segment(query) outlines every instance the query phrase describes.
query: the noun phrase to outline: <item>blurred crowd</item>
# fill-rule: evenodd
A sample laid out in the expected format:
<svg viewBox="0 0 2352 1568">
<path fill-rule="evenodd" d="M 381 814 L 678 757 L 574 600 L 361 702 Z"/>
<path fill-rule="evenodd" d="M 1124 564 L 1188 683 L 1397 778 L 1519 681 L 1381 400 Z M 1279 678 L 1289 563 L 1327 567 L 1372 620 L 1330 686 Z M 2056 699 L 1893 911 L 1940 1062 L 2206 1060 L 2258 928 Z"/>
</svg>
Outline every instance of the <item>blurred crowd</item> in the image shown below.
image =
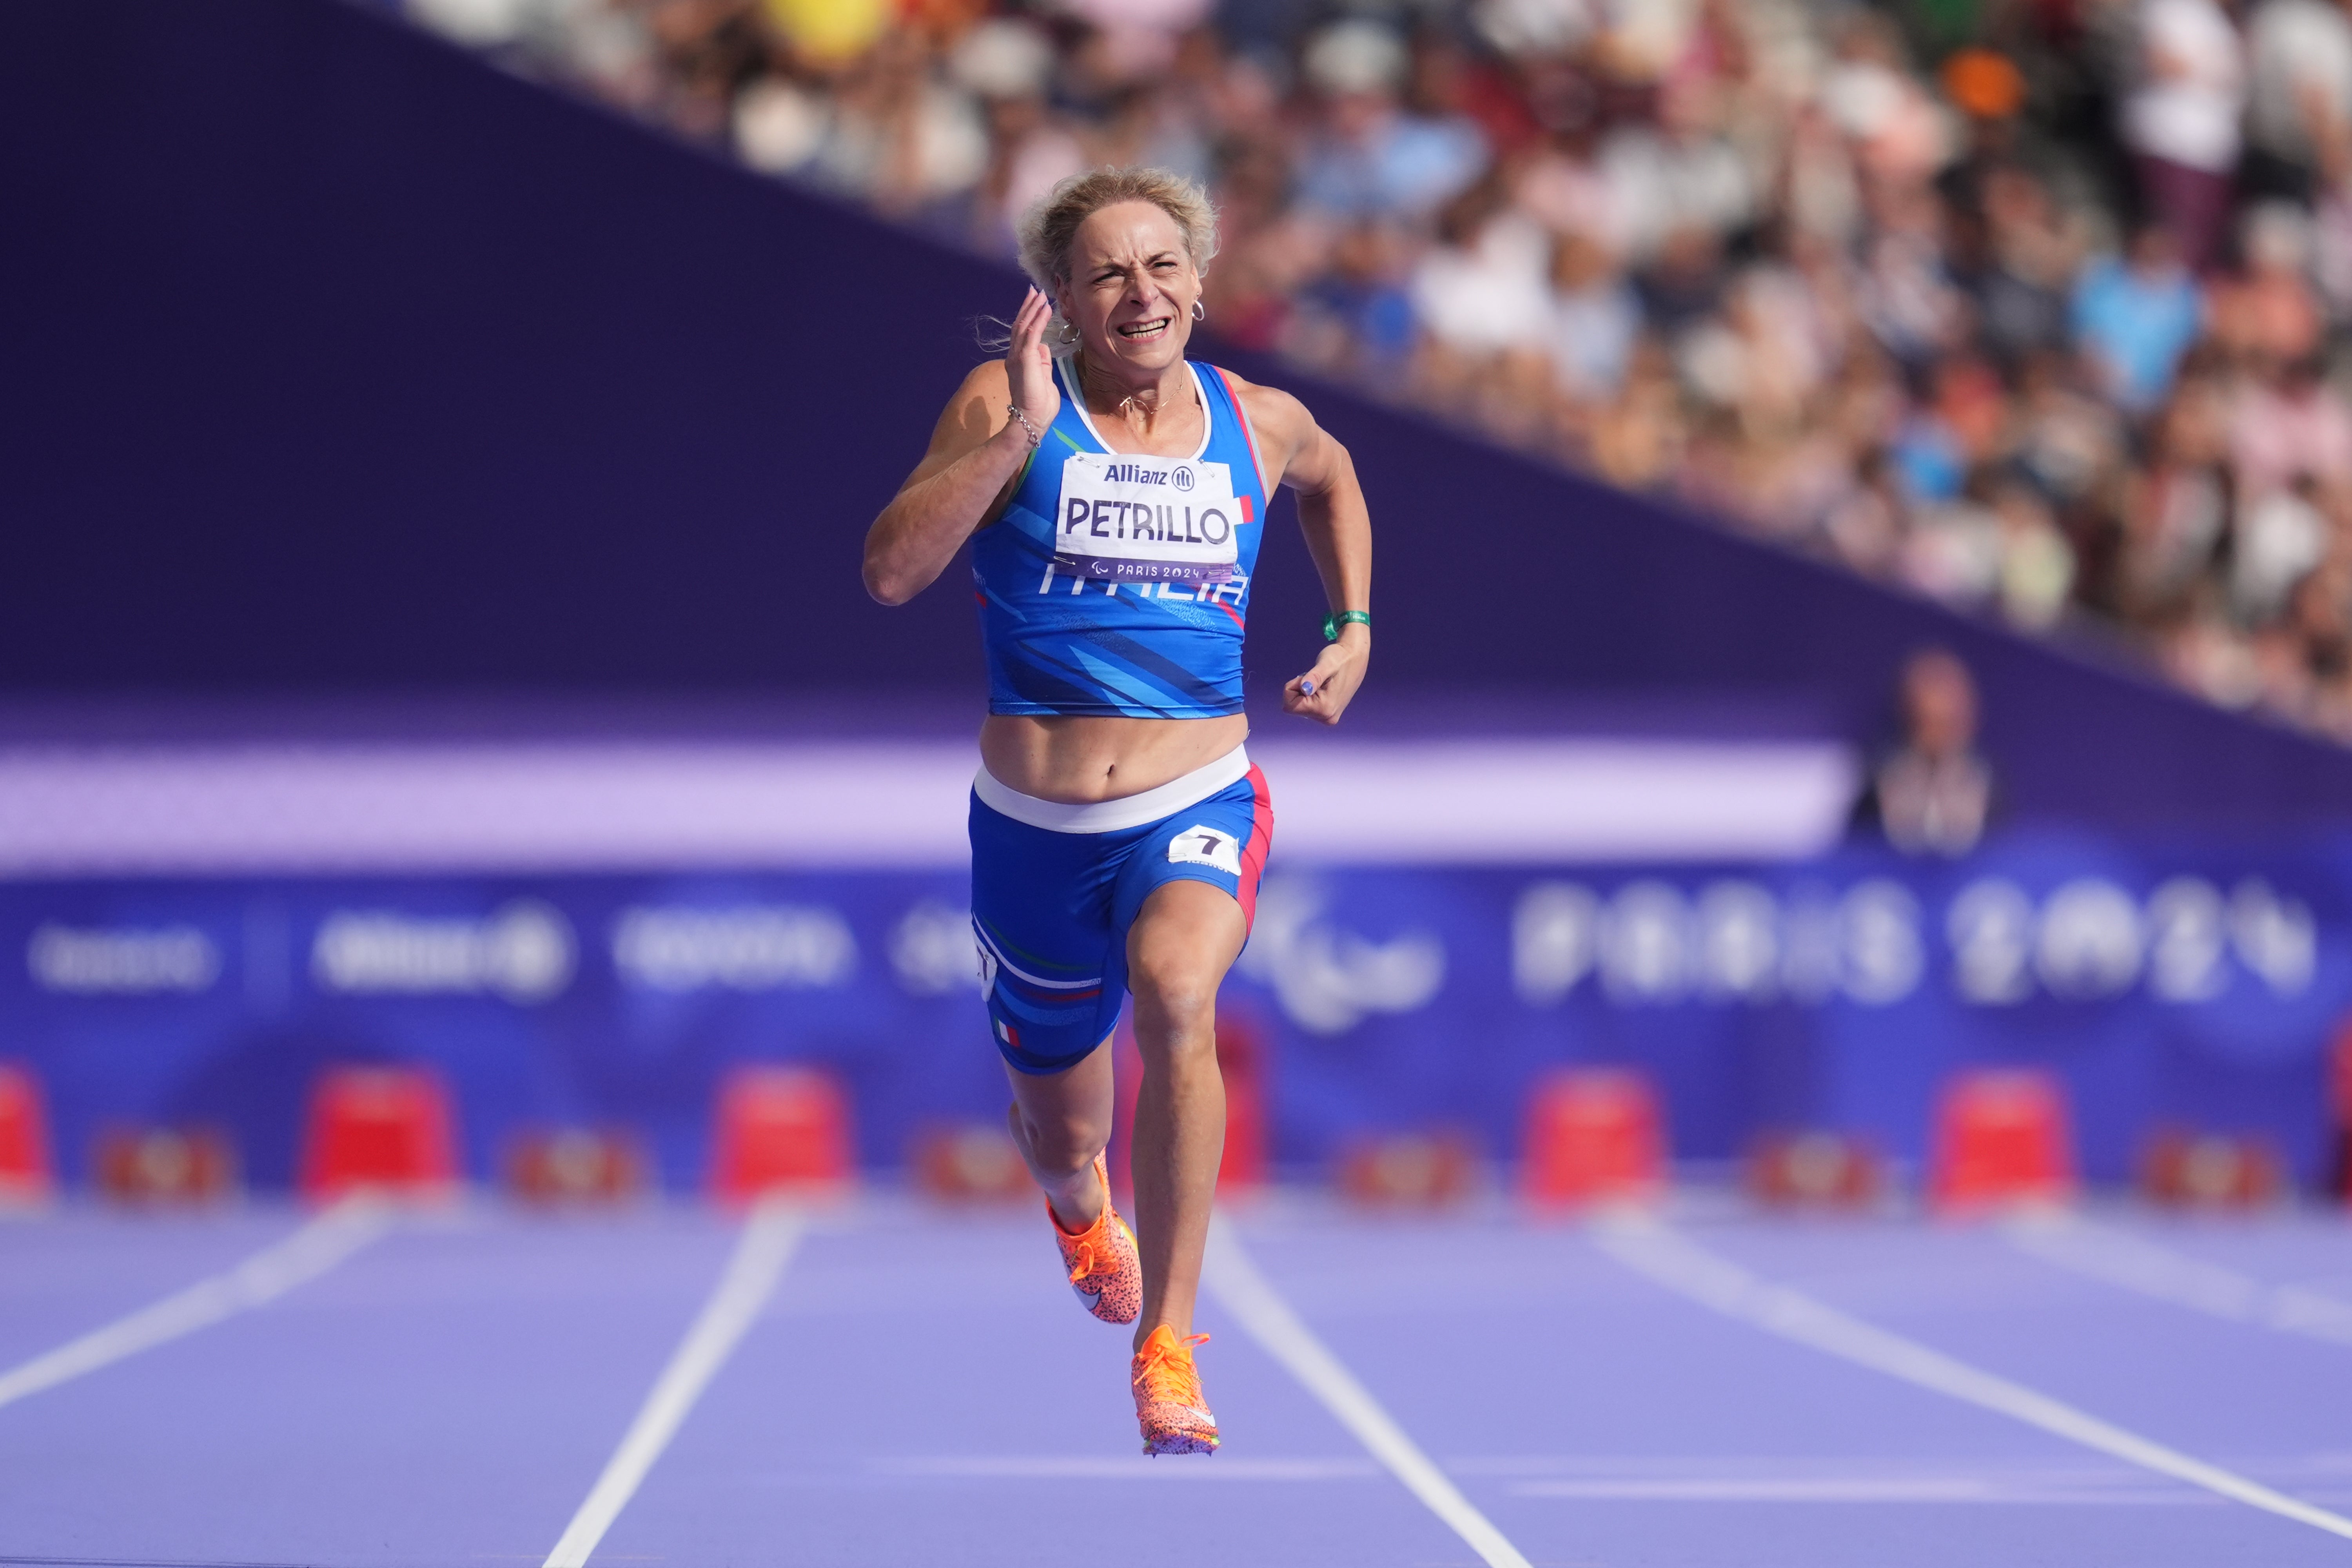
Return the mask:
<svg viewBox="0 0 2352 1568">
<path fill-rule="evenodd" d="M 1339 5 L 1276 0 L 404 0 L 420 21 L 785 177 L 835 191 L 967 246 L 1011 258 L 1016 216 L 1062 176 L 1097 163 L 1154 163 L 1202 178 L 1218 202 L 1225 243 L 1208 280 L 1209 328 L 1636 489 L 1680 500 L 1771 540 L 2032 630 L 2066 625 L 2136 643 L 2193 690 L 2352 740 L 2352 16 L 2335 0 L 1520 0 Z"/>
</svg>

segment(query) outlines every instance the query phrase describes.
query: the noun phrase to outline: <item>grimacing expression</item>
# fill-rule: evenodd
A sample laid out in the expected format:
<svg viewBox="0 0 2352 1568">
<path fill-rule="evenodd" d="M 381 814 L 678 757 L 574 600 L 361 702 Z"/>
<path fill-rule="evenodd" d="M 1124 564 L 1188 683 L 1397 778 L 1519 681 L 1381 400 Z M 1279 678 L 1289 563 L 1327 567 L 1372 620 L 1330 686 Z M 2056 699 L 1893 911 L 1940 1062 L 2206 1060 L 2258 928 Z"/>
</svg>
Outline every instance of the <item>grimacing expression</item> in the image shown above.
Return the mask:
<svg viewBox="0 0 2352 1568">
<path fill-rule="evenodd" d="M 1160 371 L 1181 359 L 1202 285 L 1176 220 L 1153 203 L 1128 200 L 1093 212 L 1079 226 L 1069 247 L 1069 273 L 1058 293 L 1062 314 L 1077 328 L 1089 361 L 1142 371 Z"/>
</svg>

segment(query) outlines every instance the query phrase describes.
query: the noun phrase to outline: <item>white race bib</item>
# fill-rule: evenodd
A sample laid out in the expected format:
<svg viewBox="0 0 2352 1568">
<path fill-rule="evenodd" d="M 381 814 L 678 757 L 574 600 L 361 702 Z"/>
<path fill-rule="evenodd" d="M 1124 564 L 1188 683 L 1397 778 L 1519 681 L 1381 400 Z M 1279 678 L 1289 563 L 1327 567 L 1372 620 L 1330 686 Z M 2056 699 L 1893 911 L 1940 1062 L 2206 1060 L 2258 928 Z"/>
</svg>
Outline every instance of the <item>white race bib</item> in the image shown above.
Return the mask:
<svg viewBox="0 0 2352 1568">
<path fill-rule="evenodd" d="M 1074 454 L 1064 460 L 1054 549 L 1054 565 L 1087 579 L 1109 582 L 1201 584 L 1224 581 L 1237 574 L 1237 528 L 1245 521 L 1233 490 L 1229 467 L 1223 463 L 1120 454 Z"/>
<path fill-rule="evenodd" d="M 1204 826 L 1195 825 L 1171 839 L 1166 855 L 1171 864 L 1202 864 L 1238 876 L 1242 874 L 1239 842 L 1232 835 Z"/>
</svg>

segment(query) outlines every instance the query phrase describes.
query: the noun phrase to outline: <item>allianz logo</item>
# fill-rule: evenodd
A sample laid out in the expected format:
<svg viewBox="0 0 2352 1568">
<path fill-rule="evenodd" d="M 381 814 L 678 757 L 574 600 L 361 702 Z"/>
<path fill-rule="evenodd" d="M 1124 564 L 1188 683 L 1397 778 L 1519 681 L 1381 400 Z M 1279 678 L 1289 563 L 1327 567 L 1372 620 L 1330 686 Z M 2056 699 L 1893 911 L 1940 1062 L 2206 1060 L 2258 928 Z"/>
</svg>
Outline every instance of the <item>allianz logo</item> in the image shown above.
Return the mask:
<svg viewBox="0 0 2352 1568">
<path fill-rule="evenodd" d="M 613 923 L 611 939 L 614 965 L 624 983 L 643 989 L 677 993 L 714 989 L 745 992 L 831 987 L 847 983 L 856 972 L 859 948 L 846 921 L 834 909 L 777 904 L 726 907 L 642 906 L 625 909 Z"/>
<path fill-rule="evenodd" d="M 310 975 L 322 992 L 352 994 L 493 994 L 519 1004 L 544 1003 L 565 991 L 575 971 L 576 946 L 572 927 L 560 911 L 539 900 L 516 900 L 480 918 L 423 917 L 386 910 L 336 910 L 319 928 L 310 950 Z"/>
<path fill-rule="evenodd" d="M 205 992 L 213 986 L 224 967 L 220 949 L 205 931 L 193 926 L 129 927 L 75 927 L 46 921 L 32 932 L 26 946 L 27 973 L 42 991 L 74 995 L 183 994 Z"/>
</svg>

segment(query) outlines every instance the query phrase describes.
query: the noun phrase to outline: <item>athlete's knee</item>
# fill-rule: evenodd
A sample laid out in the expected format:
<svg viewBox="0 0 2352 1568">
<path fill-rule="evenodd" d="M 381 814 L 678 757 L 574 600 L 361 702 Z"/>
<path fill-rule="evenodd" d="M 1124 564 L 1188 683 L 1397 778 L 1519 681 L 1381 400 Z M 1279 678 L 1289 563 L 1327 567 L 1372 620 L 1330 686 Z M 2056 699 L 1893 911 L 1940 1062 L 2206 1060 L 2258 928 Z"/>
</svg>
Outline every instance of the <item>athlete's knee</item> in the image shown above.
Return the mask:
<svg viewBox="0 0 2352 1568">
<path fill-rule="evenodd" d="M 1049 1178 L 1070 1177 L 1088 1167 L 1108 1143 L 1110 1130 L 1108 1124 L 1080 1111 L 1038 1114 L 1016 1105 L 1009 1112 L 1018 1127 L 1030 1161 L 1039 1175 Z"/>
<path fill-rule="evenodd" d="M 1147 1017 L 1181 1037 L 1213 1028 L 1215 997 L 1223 977 L 1223 969 L 1192 951 L 1149 948 L 1130 962 L 1129 987 L 1136 999 L 1139 1017 Z"/>
<path fill-rule="evenodd" d="M 1213 1021 L 1216 993 L 1241 944 L 1244 926 L 1240 906 L 1223 889 L 1197 880 L 1179 880 L 1161 886 L 1148 900 L 1128 940 L 1129 988 L 1136 998 L 1139 1022 L 1147 1017 L 1180 1031 Z"/>
</svg>

